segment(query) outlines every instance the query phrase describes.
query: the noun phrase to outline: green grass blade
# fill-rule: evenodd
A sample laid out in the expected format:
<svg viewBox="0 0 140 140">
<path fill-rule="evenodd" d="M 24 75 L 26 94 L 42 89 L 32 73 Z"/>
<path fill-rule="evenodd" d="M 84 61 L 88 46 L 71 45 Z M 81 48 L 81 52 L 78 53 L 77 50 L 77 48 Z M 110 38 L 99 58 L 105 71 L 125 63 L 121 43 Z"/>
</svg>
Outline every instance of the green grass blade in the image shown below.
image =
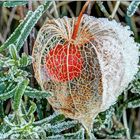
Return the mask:
<svg viewBox="0 0 140 140">
<path fill-rule="evenodd" d="M 27 0 L 21 1 L 14 1 L 8 0 L 10 1 L 7 1 L 3 3 L 3 7 L 13 7 L 25 5 L 29 2 Z"/>
<path fill-rule="evenodd" d="M 15 30 L 13 33 L 0 48 L 0 52 L 2 52 L 5 48 L 9 47 L 10 44 L 14 44 L 19 52 L 19 50 L 20 50 L 24 43 L 24 42 L 27 38 L 34 26 L 40 18 L 47 8 L 48 9 L 50 6 L 51 2 L 48 2 L 44 5 L 40 5 L 34 12 L 30 11 L 28 13 L 24 20 L 23 20 Z"/>
<path fill-rule="evenodd" d="M 137 9 L 140 3 L 140 1 L 136 0 L 133 0 L 129 6 L 127 10 L 127 14 L 129 17 L 133 16 Z"/>
<path fill-rule="evenodd" d="M 1 52 L 6 48 L 8 48 L 10 44 L 14 44 L 15 46 L 18 37 L 20 36 L 22 28 L 24 27 L 27 21 L 31 16 L 33 12 L 31 11 L 29 11 L 26 16 L 25 18 L 19 25 L 11 35 L 5 42 L 1 47 L 0 45 L 0 52 Z"/>
<path fill-rule="evenodd" d="M 24 80 L 18 84 L 18 86 L 14 95 L 13 106 L 13 108 L 16 112 L 18 110 L 21 102 L 21 99 L 29 82 L 30 81 L 26 79 Z"/>
</svg>

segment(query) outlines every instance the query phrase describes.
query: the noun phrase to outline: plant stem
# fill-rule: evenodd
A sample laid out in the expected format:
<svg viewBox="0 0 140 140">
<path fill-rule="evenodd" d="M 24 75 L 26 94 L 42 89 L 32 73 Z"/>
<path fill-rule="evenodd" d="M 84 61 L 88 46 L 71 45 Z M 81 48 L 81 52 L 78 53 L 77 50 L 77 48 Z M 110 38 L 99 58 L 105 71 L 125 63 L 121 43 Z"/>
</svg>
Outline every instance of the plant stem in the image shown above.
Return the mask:
<svg viewBox="0 0 140 140">
<path fill-rule="evenodd" d="M 55 17 L 58 18 L 59 16 L 56 5 L 55 1 L 53 0 L 54 12 Z"/>
<path fill-rule="evenodd" d="M 126 129 L 126 133 L 127 139 L 130 139 L 130 134 L 128 126 L 127 121 L 126 108 L 124 106 L 123 113 L 123 121 L 125 129 Z M 128 92 L 124 91 L 124 100 L 128 99 L 127 98 L 127 93 Z"/>
<path fill-rule="evenodd" d="M 103 3 L 104 2 L 100 1 L 95 2 L 97 3 L 100 8 L 100 9 L 104 14 L 106 17 L 109 17 L 110 15 L 103 4 Z"/>
<path fill-rule="evenodd" d="M 90 1 L 91 0 L 87 0 L 87 1 L 83 7 L 78 17 L 78 19 L 76 23 L 75 24 L 73 33 L 72 38 L 73 39 L 75 40 L 76 37 L 78 32 L 79 27 L 83 14 L 85 11 Z"/>
<path fill-rule="evenodd" d="M 78 16 L 80 12 L 81 6 L 81 1 L 77 1 L 76 8 L 76 16 Z"/>
<path fill-rule="evenodd" d="M 111 18 L 113 19 L 119 7 L 121 1 L 119 0 L 118 1 L 117 0 L 113 11 L 110 17 Z"/>
</svg>

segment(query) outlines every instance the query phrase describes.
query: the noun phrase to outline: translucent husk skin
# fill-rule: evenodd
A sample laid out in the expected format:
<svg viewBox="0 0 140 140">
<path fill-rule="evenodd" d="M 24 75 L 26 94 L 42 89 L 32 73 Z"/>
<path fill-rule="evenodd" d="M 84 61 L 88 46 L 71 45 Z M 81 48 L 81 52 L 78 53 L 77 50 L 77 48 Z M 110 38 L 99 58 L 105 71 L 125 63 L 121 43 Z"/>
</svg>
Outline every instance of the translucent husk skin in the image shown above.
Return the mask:
<svg viewBox="0 0 140 140">
<path fill-rule="evenodd" d="M 77 18 L 69 18 L 65 17 L 57 19 L 50 20 L 46 22 L 39 32 L 34 46 L 33 52 L 33 56 L 34 60 L 33 65 L 35 73 L 35 76 L 42 89 L 48 91 L 52 93 L 52 97 L 48 98 L 49 103 L 51 104 L 55 111 L 62 113 L 67 117 L 79 120 L 87 130 L 89 132 L 92 130 L 93 120 L 99 113 L 107 109 L 116 102 L 117 98 L 133 79 L 138 69 L 138 44 L 134 42 L 133 36 L 131 37 L 132 33 L 128 26 L 123 26 L 115 21 L 110 21 L 105 18 L 96 18 L 86 15 L 84 15 L 79 26 L 78 34 L 73 41 L 72 37 L 74 26 L 75 21 L 76 23 Z M 47 72 L 46 65 L 46 56 L 52 48 L 54 48 L 58 44 L 67 44 L 68 48 L 72 44 L 79 46 L 79 51 L 80 51 L 84 61 L 82 71 L 79 76 L 72 80 L 69 80 L 65 82 L 59 82 L 53 81 Z"/>
</svg>

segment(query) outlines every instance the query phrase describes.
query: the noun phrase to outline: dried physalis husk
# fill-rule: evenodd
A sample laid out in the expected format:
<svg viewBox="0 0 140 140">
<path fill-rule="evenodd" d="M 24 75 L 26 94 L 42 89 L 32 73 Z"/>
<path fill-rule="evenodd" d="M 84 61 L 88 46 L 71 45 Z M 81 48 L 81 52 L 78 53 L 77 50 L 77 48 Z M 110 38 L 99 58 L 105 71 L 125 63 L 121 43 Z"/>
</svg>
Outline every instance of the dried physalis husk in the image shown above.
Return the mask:
<svg viewBox="0 0 140 140">
<path fill-rule="evenodd" d="M 132 37 L 132 33 L 128 26 L 123 26 L 119 23 L 114 20 L 110 21 L 106 18 L 95 18 L 87 15 L 83 15 L 82 19 L 79 26 L 78 33 L 75 39 L 72 39 L 73 29 L 74 31 L 74 25 L 77 19 L 78 18 L 68 18 L 66 17 L 50 20 L 46 22 L 39 32 L 34 46 L 33 52 L 33 56 L 34 60 L 33 65 L 35 73 L 35 76 L 42 89 L 50 92 L 53 95 L 47 99 L 55 110 L 61 113 L 70 118 L 79 120 L 84 126 L 88 131 L 91 131 L 93 123 L 93 119 L 97 116 L 97 114 L 107 109 L 116 102 L 117 98 L 121 93 L 128 85 L 131 80 L 132 80 L 138 69 L 137 65 L 138 63 L 138 44 L 134 42 L 134 38 Z"/>
</svg>

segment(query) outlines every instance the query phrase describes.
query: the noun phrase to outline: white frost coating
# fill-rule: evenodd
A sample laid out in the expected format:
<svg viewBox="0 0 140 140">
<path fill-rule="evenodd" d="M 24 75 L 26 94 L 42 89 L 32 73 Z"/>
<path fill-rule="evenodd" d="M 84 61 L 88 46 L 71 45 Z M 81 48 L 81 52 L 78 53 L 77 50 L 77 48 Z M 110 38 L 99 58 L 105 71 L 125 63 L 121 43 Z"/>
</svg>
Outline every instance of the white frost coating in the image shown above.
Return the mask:
<svg viewBox="0 0 140 140">
<path fill-rule="evenodd" d="M 41 28 L 37 38 L 33 52 L 34 61 L 33 66 L 34 66 L 35 76 L 38 82 L 42 88 L 51 92 L 54 93 L 54 97 L 47 98 L 50 103 L 56 111 L 63 114 L 67 117 L 74 119 L 76 119 L 83 124 L 83 125 L 90 134 L 94 118 L 101 112 L 107 109 L 116 102 L 117 98 L 128 85 L 131 81 L 138 70 L 138 62 L 139 58 L 138 49 L 139 45 L 134 42 L 133 34 L 130 30 L 128 26 L 123 26 L 115 21 L 116 20 L 110 21 L 105 18 L 95 18 L 90 16 L 84 15 L 79 26 L 78 34 L 74 40 L 71 38 L 73 33 L 75 22 L 78 19 L 74 17 L 72 18 L 63 17 L 65 18 L 51 20 L 44 24 L 45 25 Z M 73 80 L 69 80 L 65 82 L 59 82 L 52 79 L 43 68 L 46 68 L 46 57 L 49 53 L 51 49 L 55 49 L 55 47 L 58 43 L 64 46 L 70 43 L 79 47 L 79 50 L 84 61 L 82 70 L 79 76 L 74 78 Z M 51 56 L 55 61 L 55 55 Z M 64 54 L 63 50 L 60 55 Z M 60 64 L 61 67 L 64 64 Z M 46 75 L 48 75 L 48 79 Z"/>
<path fill-rule="evenodd" d="M 139 57 L 138 48 L 140 45 L 134 42 L 134 38 L 132 37 L 133 33 L 132 32 L 128 26 L 122 26 L 119 22 L 118 24 L 115 20 L 111 21 L 105 18 L 95 18 L 84 15 L 85 16 L 85 20 L 90 20 L 93 24 L 93 26 L 89 29 L 93 31 L 92 33 L 97 39 L 100 42 L 101 46 L 97 46 L 99 60 L 103 78 L 103 97 L 102 101 L 101 110 L 103 111 L 107 109 L 113 104 L 114 104 L 117 99 L 117 98 L 133 79 L 138 70 L 138 65 Z M 107 31 L 108 29 L 108 34 L 104 35 L 102 35 L 102 31 Z M 96 32 L 95 30 L 94 24 L 99 24 L 97 28 L 98 28 Z M 108 53 L 108 56 L 106 60 L 103 58 L 107 55 L 105 54 Z"/>
</svg>

